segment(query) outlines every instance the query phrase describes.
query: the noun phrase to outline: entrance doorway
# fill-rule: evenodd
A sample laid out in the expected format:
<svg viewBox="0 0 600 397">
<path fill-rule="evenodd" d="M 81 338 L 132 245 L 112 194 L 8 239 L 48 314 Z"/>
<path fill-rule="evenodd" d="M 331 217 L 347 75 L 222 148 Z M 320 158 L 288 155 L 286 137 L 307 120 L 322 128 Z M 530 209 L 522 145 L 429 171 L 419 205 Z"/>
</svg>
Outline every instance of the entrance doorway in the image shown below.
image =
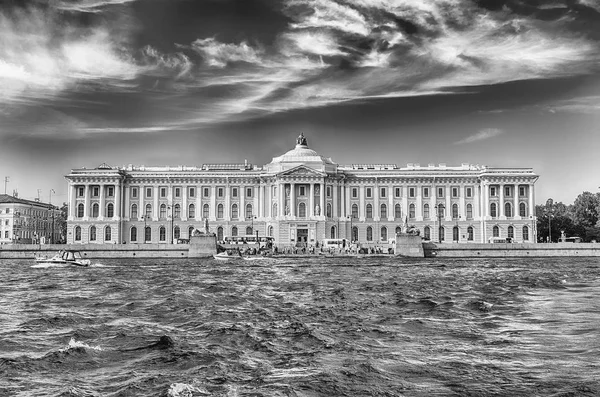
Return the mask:
<svg viewBox="0 0 600 397">
<path fill-rule="evenodd" d="M 296 232 L 297 240 L 297 244 L 295 245 L 303 247 L 307 246 L 308 236 L 308 229 L 297 229 L 297 234 Z"/>
</svg>

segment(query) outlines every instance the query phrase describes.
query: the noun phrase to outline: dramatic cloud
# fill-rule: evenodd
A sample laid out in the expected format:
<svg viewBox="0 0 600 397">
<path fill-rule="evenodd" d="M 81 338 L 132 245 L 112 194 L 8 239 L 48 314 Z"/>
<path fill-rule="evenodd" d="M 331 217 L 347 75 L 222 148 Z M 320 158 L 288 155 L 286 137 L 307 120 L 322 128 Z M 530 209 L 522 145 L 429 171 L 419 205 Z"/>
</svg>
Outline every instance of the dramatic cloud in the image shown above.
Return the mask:
<svg viewBox="0 0 600 397">
<path fill-rule="evenodd" d="M 466 144 L 480 141 L 488 139 L 495 137 L 504 133 L 504 131 L 500 129 L 494 128 L 487 128 L 481 130 L 475 134 L 467 137 L 459 141 L 455 142 L 455 144 Z"/>
<path fill-rule="evenodd" d="M 245 62 L 255 64 L 259 64 L 262 62 L 261 57 L 261 50 L 256 49 L 243 42 L 238 45 L 234 44 L 226 44 L 218 42 L 215 38 L 207 38 L 205 39 L 198 39 L 192 43 L 192 48 L 199 53 L 204 56 L 205 60 L 208 65 L 221 68 L 225 67 L 228 63 L 235 62 Z"/>
</svg>

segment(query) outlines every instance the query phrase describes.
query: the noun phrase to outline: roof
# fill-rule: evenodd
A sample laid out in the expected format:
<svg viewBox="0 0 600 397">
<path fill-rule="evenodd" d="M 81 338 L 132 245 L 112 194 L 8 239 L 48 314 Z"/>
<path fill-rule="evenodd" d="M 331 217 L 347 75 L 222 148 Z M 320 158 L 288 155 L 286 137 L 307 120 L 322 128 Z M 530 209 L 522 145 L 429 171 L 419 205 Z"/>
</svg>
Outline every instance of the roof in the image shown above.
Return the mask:
<svg viewBox="0 0 600 397">
<path fill-rule="evenodd" d="M 29 205 L 47 208 L 58 208 L 50 204 L 44 203 L 37 201 L 27 200 L 19 198 L 5 194 L 0 194 L 0 204 L 18 204 Z"/>
</svg>

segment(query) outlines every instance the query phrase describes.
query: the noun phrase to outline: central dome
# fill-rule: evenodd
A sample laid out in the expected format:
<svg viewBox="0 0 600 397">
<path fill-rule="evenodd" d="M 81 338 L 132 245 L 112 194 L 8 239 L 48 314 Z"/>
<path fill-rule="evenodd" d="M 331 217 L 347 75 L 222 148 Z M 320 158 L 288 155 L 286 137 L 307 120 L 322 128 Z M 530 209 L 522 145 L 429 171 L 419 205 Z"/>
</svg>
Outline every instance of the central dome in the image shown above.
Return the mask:
<svg viewBox="0 0 600 397">
<path fill-rule="evenodd" d="M 305 165 L 315 169 L 325 171 L 325 165 L 333 165 L 335 164 L 330 158 L 326 158 L 320 155 L 314 150 L 309 148 L 306 139 L 302 133 L 297 139 L 295 148 L 290 150 L 282 155 L 277 157 L 274 157 L 271 163 L 267 165 L 267 168 L 273 171 L 277 172 L 292 168 L 301 165 Z"/>
</svg>

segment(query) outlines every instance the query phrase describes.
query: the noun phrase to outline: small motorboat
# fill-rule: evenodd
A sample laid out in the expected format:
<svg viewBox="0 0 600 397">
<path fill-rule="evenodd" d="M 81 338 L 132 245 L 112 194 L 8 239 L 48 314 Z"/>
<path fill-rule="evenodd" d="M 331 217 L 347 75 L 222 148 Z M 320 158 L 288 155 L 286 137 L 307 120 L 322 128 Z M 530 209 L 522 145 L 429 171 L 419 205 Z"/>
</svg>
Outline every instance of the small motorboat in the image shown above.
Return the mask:
<svg viewBox="0 0 600 397">
<path fill-rule="evenodd" d="M 225 251 L 220 253 L 212 255 L 214 256 L 212 257 L 217 260 L 223 261 L 236 260 L 243 259 L 243 258 L 239 253 L 235 254 L 232 253 L 228 251 Z"/>
<path fill-rule="evenodd" d="M 37 264 L 69 264 L 82 267 L 88 267 L 91 263 L 89 259 L 85 259 L 79 251 L 69 250 L 64 250 L 49 258 L 43 257 L 38 257 L 35 259 Z"/>
</svg>

